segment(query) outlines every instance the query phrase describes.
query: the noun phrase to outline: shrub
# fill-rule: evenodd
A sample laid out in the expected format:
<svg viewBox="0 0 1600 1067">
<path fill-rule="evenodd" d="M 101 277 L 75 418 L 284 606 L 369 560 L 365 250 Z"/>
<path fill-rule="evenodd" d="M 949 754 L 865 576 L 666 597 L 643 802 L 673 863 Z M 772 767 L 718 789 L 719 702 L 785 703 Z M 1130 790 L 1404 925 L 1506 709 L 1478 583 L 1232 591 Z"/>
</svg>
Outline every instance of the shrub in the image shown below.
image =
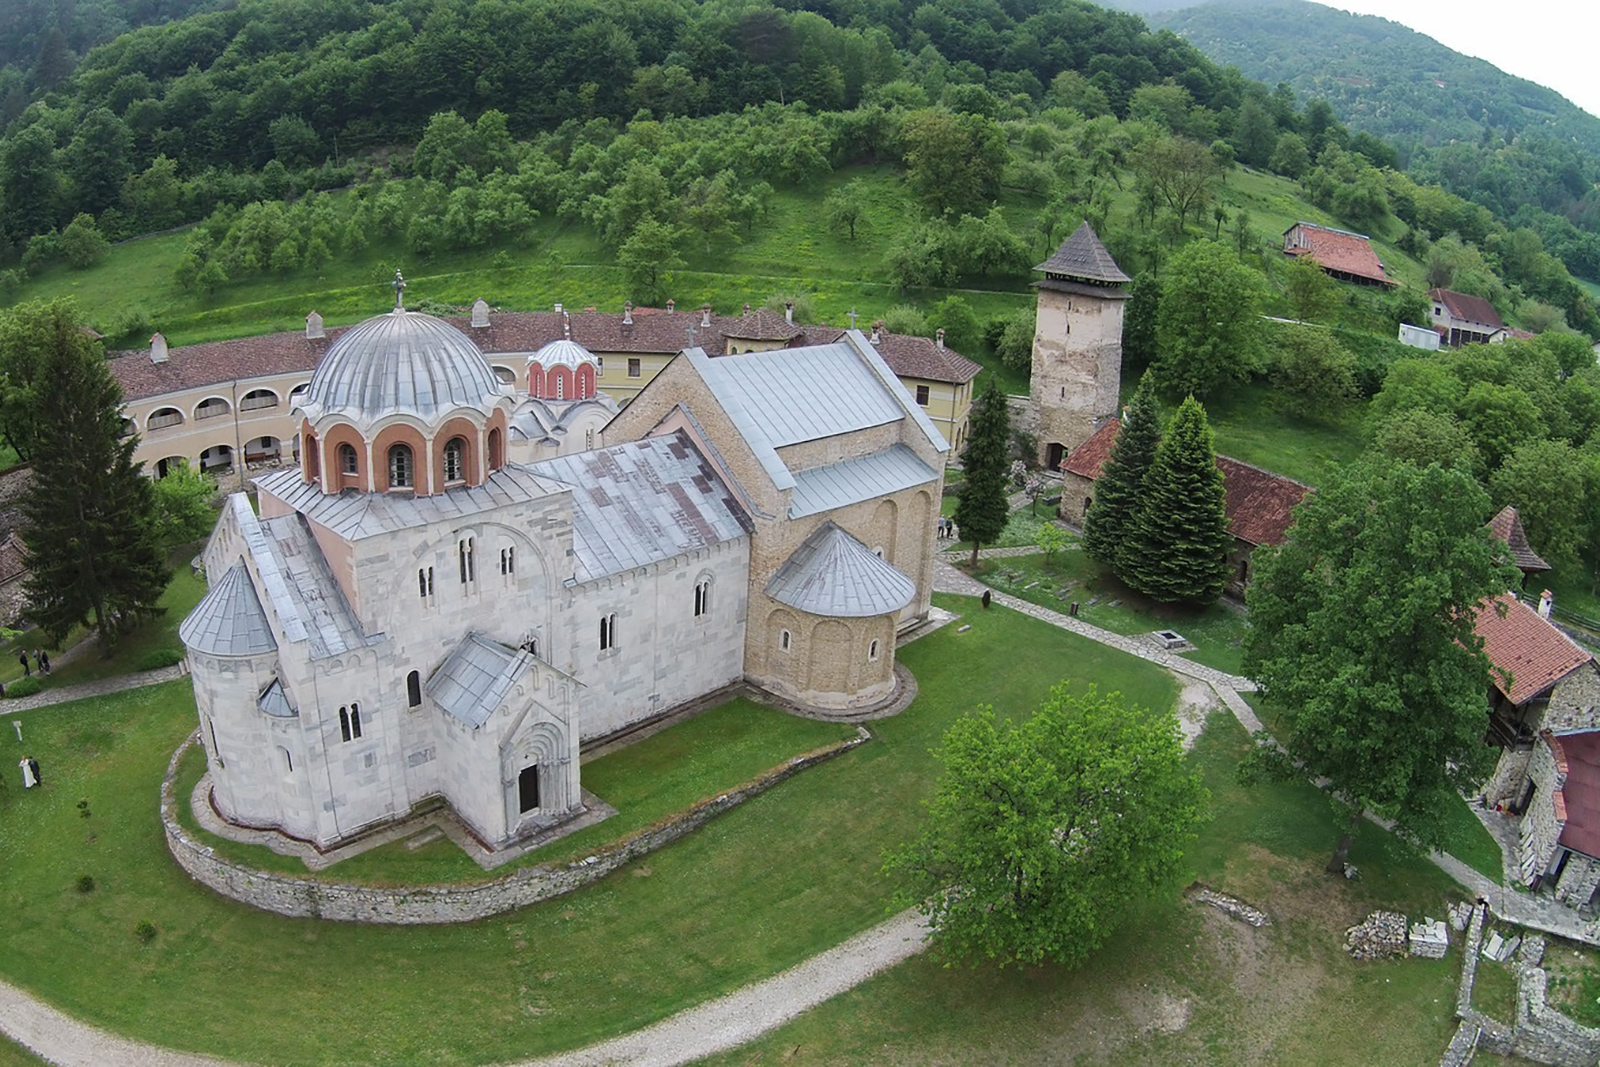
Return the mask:
<svg viewBox="0 0 1600 1067">
<path fill-rule="evenodd" d="M 39 693 L 43 687 L 42 682 L 36 677 L 29 676 L 19 680 L 6 687 L 5 693 L 8 698 L 18 698 L 30 696 Z"/>
<path fill-rule="evenodd" d="M 138 669 L 142 671 L 156 670 L 175 665 L 182 662 L 185 656 L 182 650 L 170 648 L 158 648 L 148 652 L 139 660 Z"/>
<path fill-rule="evenodd" d="M 75 887 L 79 893 L 87 893 L 92 892 L 96 886 L 95 878 L 91 875 L 86 873 L 78 876 L 75 881 Z"/>
<path fill-rule="evenodd" d="M 153 921 L 146 919 L 138 922 L 134 928 L 134 934 L 139 941 L 144 944 L 149 944 L 156 938 L 158 931 Z"/>
</svg>

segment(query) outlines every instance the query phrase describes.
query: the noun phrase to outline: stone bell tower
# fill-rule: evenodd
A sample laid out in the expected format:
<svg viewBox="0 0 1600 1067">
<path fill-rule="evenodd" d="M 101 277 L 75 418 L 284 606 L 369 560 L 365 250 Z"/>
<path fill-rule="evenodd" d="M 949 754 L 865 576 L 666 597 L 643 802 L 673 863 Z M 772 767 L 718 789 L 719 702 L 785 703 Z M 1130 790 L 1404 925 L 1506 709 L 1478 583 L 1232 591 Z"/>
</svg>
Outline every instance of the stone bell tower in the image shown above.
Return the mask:
<svg viewBox="0 0 1600 1067">
<path fill-rule="evenodd" d="M 1046 276 L 1035 283 L 1037 291 L 1037 319 L 1031 365 L 1031 399 L 1037 418 L 1038 459 L 1050 470 L 1057 469 L 1068 451 L 1083 443 L 1094 432 L 1097 420 L 1117 412 L 1119 400 L 1124 303 L 1131 295 L 1124 286 L 1132 280 L 1121 270 L 1088 223 L 1084 222 L 1049 259 L 1035 268 Z"/>
</svg>

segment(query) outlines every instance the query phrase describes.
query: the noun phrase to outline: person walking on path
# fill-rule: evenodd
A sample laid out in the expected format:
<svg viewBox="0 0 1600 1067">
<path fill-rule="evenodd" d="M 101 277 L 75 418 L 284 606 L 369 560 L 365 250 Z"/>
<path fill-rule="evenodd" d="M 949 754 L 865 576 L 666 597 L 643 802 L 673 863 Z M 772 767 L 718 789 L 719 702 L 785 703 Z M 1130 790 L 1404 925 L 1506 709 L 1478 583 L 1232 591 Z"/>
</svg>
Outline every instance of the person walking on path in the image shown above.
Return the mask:
<svg viewBox="0 0 1600 1067">
<path fill-rule="evenodd" d="M 24 651 L 19 654 L 19 662 L 23 668 L 25 677 L 31 676 L 31 666 L 27 652 Z"/>
<path fill-rule="evenodd" d="M 41 649 L 38 653 L 38 657 L 40 668 L 43 674 L 47 676 L 51 675 L 51 668 L 49 655 L 47 650 Z"/>
</svg>

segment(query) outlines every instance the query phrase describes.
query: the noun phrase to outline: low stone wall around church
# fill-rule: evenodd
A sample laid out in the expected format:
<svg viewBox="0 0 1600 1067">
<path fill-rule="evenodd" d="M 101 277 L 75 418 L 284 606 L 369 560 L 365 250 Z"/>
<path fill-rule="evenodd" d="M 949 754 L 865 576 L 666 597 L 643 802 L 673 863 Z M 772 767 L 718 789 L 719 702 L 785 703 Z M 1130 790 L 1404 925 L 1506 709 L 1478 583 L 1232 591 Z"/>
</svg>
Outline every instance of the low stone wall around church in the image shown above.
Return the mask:
<svg viewBox="0 0 1600 1067">
<path fill-rule="evenodd" d="M 592 884 L 634 859 L 672 843 L 720 815 L 802 771 L 859 746 L 872 737 L 861 727 L 855 737 L 794 758 L 746 783 L 600 849 L 584 859 L 558 867 L 538 866 L 523 868 L 495 881 L 477 884 L 390 888 L 332 883 L 255 869 L 224 858 L 196 839 L 178 820 L 175 786 L 179 761 L 198 735 L 191 735 L 172 757 L 161 790 L 161 815 L 168 847 L 176 862 L 193 878 L 222 895 L 257 908 L 290 917 L 387 924 L 418 925 L 469 922 L 521 908 Z"/>
</svg>

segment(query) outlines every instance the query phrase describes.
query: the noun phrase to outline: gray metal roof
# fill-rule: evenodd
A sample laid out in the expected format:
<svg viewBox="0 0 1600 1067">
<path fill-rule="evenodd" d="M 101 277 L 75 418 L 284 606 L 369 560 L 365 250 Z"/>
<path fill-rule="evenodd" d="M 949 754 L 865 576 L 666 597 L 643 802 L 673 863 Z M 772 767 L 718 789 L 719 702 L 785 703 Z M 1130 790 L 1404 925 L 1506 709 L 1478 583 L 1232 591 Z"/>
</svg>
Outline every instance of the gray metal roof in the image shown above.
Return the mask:
<svg viewBox="0 0 1600 1067">
<path fill-rule="evenodd" d="M 293 718 L 298 716 L 299 712 L 290 702 L 279 679 L 275 678 L 258 697 L 258 708 L 269 716 L 281 718 Z"/>
<path fill-rule="evenodd" d="M 508 464 L 490 474 L 482 485 L 454 487 L 433 495 L 419 496 L 406 493 L 369 493 L 351 489 L 335 495 L 324 494 L 318 485 L 306 482 L 297 469 L 285 469 L 253 479 L 259 487 L 345 539 L 352 541 L 435 522 L 459 521 L 512 504 L 564 491 L 568 488 L 519 464 Z"/>
<path fill-rule="evenodd" d="M 776 448 L 894 422 L 906 415 L 903 405 L 864 364 L 860 353 L 844 341 L 824 345 L 717 357 L 706 361 L 703 372 L 716 397 L 736 420 L 731 405 L 736 405 L 745 420 L 753 422 L 761 438 Z"/>
<path fill-rule="evenodd" d="M 445 712 L 473 729 L 483 726 L 501 704 L 512 685 L 535 661 L 531 655 L 495 642 L 476 632 L 469 632 L 427 681 L 425 686 L 428 697 Z"/>
<path fill-rule="evenodd" d="M 311 420 L 333 412 L 363 423 L 394 413 L 407 413 L 431 423 L 451 411 L 464 407 L 481 410 L 507 392 L 476 344 L 456 327 L 429 315 L 397 309 L 349 328 L 329 347 L 297 407 Z"/>
<path fill-rule="evenodd" d="M 682 431 L 603 449 L 554 458 L 529 465 L 528 470 L 565 483 L 572 491 L 576 577 L 584 581 L 635 568 L 718 543 L 746 536 L 754 526 L 731 492 Z"/>
<path fill-rule="evenodd" d="M 292 641 L 306 640 L 311 659 L 327 658 L 371 644 L 302 516 L 295 514 L 259 521 L 259 544 L 252 543 L 252 554 L 283 629 Z"/>
<path fill-rule="evenodd" d="M 871 499 L 937 480 L 938 475 L 907 446 L 898 443 L 886 451 L 796 473 L 794 490 L 790 500 L 789 518 L 798 518 Z"/>
<path fill-rule="evenodd" d="M 1130 282 L 1131 278 L 1122 271 L 1088 222 L 1084 221 L 1050 258 L 1034 268 L 1047 273 L 1100 282 L 1118 284 Z"/>
<path fill-rule="evenodd" d="M 217 656 L 255 656 L 275 651 L 277 647 L 270 625 L 243 560 L 237 562 L 213 583 L 205 596 L 179 627 L 179 637 L 189 649 Z"/>
<path fill-rule="evenodd" d="M 585 363 L 597 365 L 599 360 L 590 350 L 568 338 L 559 338 L 541 347 L 530 359 L 546 367 L 557 366 L 579 367 Z"/>
<path fill-rule="evenodd" d="M 814 615 L 833 617 L 872 617 L 898 611 L 913 601 L 917 591 L 914 582 L 834 523 L 828 521 L 812 533 L 769 580 L 765 592 L 774 600 Z"/>
</svg>

